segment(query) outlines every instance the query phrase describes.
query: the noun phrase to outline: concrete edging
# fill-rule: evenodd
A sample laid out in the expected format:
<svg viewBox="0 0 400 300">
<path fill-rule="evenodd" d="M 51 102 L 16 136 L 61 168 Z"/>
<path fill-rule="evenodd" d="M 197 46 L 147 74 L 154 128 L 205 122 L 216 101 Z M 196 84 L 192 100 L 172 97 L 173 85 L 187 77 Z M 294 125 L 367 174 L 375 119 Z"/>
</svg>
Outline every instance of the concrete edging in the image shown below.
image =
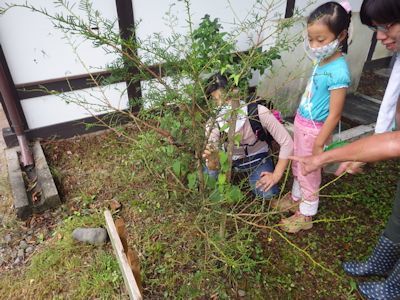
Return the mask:
<svg viewBox="0 0 400 300">
<path fill-rule="evenodd" d="M 18 154 L 19 147 L 14 147 L 5 150 L 5 154 L 7 162 L 9 178 L 10 185 L 12 194 L 14 201 L 14 207 L 16 211 L 17 217 L 23 220 L 27 219 L 32 213 L 32 208 L 28 199 L 19 161 Z"/>
<path fill-rule="evenodd" d="M 14 206 L 18 218 L 25 220 L 34 213 L 40 213 L 48 209 L 55 208 L 61 204 L 61 201 L 43 151 L 40 142 L 36 141 L 32 149 L 35 165 L 35 169 L 37 177 L 37 184 L 41 192 L 40 202 L 33 204 L 28 198 L 18 155 L 20 148 L 16 147 L 10 148 L 5 150 L 10 184 L 14 201 Z"/>
</svg>

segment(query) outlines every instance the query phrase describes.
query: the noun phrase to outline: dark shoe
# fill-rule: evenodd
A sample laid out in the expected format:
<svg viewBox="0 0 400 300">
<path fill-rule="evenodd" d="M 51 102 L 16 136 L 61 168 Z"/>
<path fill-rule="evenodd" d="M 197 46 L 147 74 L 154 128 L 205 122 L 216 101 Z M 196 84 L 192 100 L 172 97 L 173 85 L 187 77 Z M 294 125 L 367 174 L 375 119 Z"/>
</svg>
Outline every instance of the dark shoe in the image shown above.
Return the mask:
<svg viewBox="0 0 400 300">
<path fill-rule="evenodd" d="M 396 244 L 394 243 L 383 235 L 382 235 L 379 240 L 371 256 L 367 260 L 366 262 L 343 262 L 343 268 L 346 273 L 353 276 L 367 276 L 374 275 L 383 276 L 388 274 L 392 269 L 400 257 L 400 244 Z"/>
<path fill-rule="evenodd" d="M 399 260 L 393 270 L 393 271 L 387 279 L 383 281 L 375 282 L 368 282 L 360 283 L 358 286 L 359 291 L 366 299 L 373 300 L 391 300 L 400 299 L 400 260 Z"/>
</svg>

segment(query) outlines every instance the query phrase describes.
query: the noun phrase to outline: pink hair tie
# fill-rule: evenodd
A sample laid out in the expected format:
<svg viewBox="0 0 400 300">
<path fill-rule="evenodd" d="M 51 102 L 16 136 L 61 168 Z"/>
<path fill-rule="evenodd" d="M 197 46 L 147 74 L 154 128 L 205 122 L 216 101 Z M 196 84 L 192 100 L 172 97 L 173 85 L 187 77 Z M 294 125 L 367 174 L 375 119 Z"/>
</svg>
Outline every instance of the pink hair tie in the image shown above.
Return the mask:
<svg viewBox="0 0 400 300">
<path fill-rule="evenodd" d="M 348 12 L 346 13 L 350 13 L 352 9 L 350 4 L 348 0 L 344 0 L 340 2 L 340 5 Z"/>
</svg>

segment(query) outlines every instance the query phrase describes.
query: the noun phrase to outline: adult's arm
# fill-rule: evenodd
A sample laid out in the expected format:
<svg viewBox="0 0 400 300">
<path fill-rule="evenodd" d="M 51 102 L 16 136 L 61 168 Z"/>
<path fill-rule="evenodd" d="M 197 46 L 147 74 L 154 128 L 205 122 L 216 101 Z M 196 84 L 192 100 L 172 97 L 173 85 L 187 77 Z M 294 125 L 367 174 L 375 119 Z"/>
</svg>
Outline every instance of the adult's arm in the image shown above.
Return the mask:
<svg viewBox="0 0 400 300">
<path fill-rule="evenodd" d="M 391 131 L 396 111 L 396 107 L 400 93 L 400 54 L 397 54 L 395 62 L 388 83 L 379 111 L 375 129 L 375 133 L 381 133 Z"/>
<path fill-rule="evenodd" d="M 396 53 L 396 58 L 387 87 L 385 91 L 385 94 L 380 107 L 376 124 L 375 129 L 375 133 L 382 133 L 391 131 L 393 126 L 393 121 L 396 120 L 397 129 L 400 130 L 400 97 L 400 54 Z M 340 174 L 344 171 L 353 174 L 362 172 L 363 162 L 343 162 L 339 167 L 335 174 Z"/>
<path fill-rule="evenodd" d="M 359 140 L 343 147 L 322 153 L 318 155 L 306 157 L 291 157 L 291 159 L 301 162 L 302 170 L 303 174 L 307 174 L 329 163 L 336 162 L 349 161 L 372 162 L 400 157 L 400 131 L 395 131 L 371 136 Z"/>
</svg>

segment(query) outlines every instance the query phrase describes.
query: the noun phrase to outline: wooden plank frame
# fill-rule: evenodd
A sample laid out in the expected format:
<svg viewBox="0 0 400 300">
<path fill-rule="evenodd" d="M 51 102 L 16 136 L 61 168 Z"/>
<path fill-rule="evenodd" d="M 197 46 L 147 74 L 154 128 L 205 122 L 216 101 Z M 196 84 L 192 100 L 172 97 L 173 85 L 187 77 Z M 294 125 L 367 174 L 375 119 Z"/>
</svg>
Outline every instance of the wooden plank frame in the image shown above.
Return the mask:
<svg viewBox="0 0 400 300">
<path fill-rule="evenodd" d="M 289 18 L 293 16 L 294 14 L 295 4 L 295 0 L 287 0 L 287 2 L 285 14 L 285 18 Z"/>
<path fill-rule="evenodd" d="M 129 264 L 120 239 L 115 225 L 110 211 L 106 210 L 104 213 L 106 222 L 106 228 L 115 253 L 120 267 L 129 296 L 131 300 L 141 300 L 142 296 L 130 266 Z"/>
</svg>

